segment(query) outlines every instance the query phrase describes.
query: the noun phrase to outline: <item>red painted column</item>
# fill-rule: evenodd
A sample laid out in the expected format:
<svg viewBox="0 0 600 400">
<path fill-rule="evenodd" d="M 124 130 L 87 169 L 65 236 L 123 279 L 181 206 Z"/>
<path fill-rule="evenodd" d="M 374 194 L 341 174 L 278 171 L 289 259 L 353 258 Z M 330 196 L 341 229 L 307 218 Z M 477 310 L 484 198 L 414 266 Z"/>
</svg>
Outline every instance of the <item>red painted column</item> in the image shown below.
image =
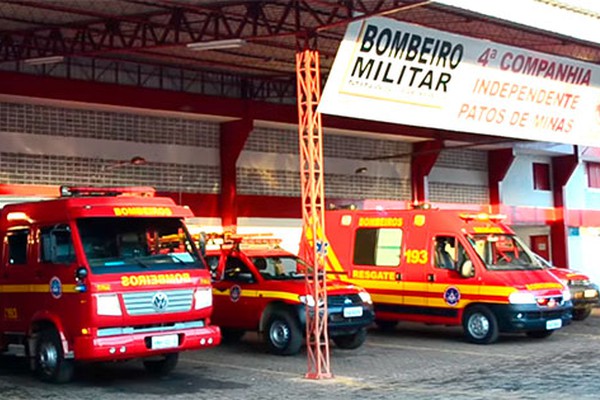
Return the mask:
<svg viewBox="0 0 600 400">
<path fill-rule="evenodd" d="M 565 219 L 566 212 L 564 204 L 564 196 L 565 186 L 579 163 L 578 149 L 575 145 L 575 154 L 555 157 L 552 158 L 552 168 L 553 196 L 556 215 L 555 221 L 551 225 L 552 257 L 553 264 L 558 266 L 568 268 L 567 238 L 567 227 Z"/>
<path fill-rule="evenodd" d="M 443 148 L 443 142 L 438 140 L 428 141 L 418 142 L 413 145 L 413 150 L 411 158 L 411 173 L 412 199 L 414 203 L 422 203 L 428 201 L 427 190 L 427 177 L 430 173 L 438 157 L 440 152 Z"/>
<path fill-rule="evenodd" d="M 488 186 L 490 203 L 493 208 L 493 212 L 500 212 L 501 199 L 500 192 L 500 184 L 504 179 L 515 158 L 511 147 L 507 149 L 501 149 L 488 151 Z"/>
<path fill-rule="evenodd" d="M 238 214 L 237 205 L 237 182 L 236 163 L 249 135 L 253 128 L 253 120 L 249 119 L 242 119 L 235 121 L 222 123 L 220 131 L 220 155 L 221 177 L 221 193 L 220 197 L 221 207 L 221 216 L 223 229 L 235 232 L 237 225 L 237 218 Z"/>
</svg>

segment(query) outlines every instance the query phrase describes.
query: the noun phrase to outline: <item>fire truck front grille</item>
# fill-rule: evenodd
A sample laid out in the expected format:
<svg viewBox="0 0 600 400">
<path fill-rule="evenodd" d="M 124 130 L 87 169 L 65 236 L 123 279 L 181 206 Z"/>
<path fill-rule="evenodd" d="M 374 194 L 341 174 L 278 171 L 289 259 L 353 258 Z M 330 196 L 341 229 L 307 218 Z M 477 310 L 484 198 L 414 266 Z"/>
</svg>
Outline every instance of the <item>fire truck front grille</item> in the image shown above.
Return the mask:
<svg viewBox="0 0 600 400">
<path fill-rule="evenodd" d="M 189 289 L 183 290 L 156 291 L 144 292 L 123 293 L 123 298 L 126 310 L 129 315 L 137 315 L 160 314 L 168 313 L 185 312 L 190 310 L 192 306 L 193 290 Z"/>
</svg>

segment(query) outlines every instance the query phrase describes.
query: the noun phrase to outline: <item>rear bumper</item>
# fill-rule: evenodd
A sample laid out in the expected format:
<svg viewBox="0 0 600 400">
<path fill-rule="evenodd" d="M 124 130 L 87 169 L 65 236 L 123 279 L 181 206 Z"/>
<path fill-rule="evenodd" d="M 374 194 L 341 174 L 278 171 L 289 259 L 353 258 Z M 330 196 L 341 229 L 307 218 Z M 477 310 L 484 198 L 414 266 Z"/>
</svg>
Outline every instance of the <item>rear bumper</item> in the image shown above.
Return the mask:
<svg viewBox="0 0 600 400">
<path fill-rule="evenodd" d="M 213 347 L 218 345 L 221 341 L 221 334 L 218 326 L 207 326 L 205 327 L 157 332 L 136 333 L 103 337 L 85 336 L 80 336 L 74 339 L 73 353 L 75 360 L 102 361 L 149 357 L 162 354 Z M 152 337 L 168 336 L 177 335 L 177 345 L 172 347 L 157 349 L 152 349 Z"/>
<path fill-rule="evenodd" d="M 569 286 L 569 290 L 571 291 L 573 305 L 575 309 L 580 309 L 590 307 L 599 303 L 599 294 L 598 287 L 594 284 L 586 286 Z"/>
<path fill-rule="evenodd" d="M 561 320 L 559 328 L 570 324 L 572 319 L 572 304 L 569 302 L 565 305 L 548 309 L 543 309 L 534 304 L 509 304 L 503 305 L 497 304 L 492 307 L 498 319 L 499 328 L 501 332 L 518 332 L 541 331 L 551 329 L 556 329 L 557 320 Z"/>
</svg>

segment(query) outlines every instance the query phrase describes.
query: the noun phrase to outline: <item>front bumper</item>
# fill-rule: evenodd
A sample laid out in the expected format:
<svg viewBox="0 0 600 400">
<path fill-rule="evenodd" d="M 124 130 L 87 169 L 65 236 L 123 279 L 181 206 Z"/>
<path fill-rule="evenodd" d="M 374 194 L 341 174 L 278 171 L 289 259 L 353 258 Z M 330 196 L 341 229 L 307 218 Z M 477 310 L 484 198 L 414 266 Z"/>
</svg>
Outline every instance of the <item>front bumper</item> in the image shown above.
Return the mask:
<svg viewBox="0 0 600 400">
<path fill-rule="evenodd" d="M 570 324 L 572 319 L 572 305 L 570 301 L 563 305 L 551 308 L 541 307 L 536 304 L 497 304 L 492 306 L 494 313 L 498 317 L 499 330 L 502 332 L 519 332 L 540 331 L 553 329 L 557 329 Z"/>
<path fill-rule="evenodd" d="M 362 306 L 355 305 L 346 307 L 342 306 L 334 306 L 328 307 L 328 318 L 327 323 L 328 329 L 328 333 L 330 337 L 342 335 L 346 335 L 355 333 L 362 329 L 367 327 L 374 322 L 374 311 L 372 305 L 363 304 Z M 298 317 L 304 329 L 306 325 L 306 314 L 304 305 L 298 305 Z M 346 310 L 346 315 L 356 315 L 356 309 L 361 308 L 360 316 L 345 316 L 344 309 L 351 309 L 352 310 Z"/>
<path fill-rule="evenodd" d="M 168 353 L 214 347 L 221 343 L 221 334 L 218 326 L 204 326 L 193 328 L 163 331 L 141 332 L 107 336 L 80 336 L 75 338 L 71 355 L 77 360 L 98 361 L 118 360 L 146 357 Z M 152 337 L 177 337 L 176 342 L 166 348 L 152 348 Z"/>
</svg>

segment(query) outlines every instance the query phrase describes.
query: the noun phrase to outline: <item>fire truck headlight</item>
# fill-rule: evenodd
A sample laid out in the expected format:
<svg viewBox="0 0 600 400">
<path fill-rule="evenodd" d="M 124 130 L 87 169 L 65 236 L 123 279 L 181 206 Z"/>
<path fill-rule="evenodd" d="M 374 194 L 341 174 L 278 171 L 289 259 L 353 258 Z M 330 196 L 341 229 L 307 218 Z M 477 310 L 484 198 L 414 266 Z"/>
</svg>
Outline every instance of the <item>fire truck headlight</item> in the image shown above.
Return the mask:
<svg viewBox="0 0 600 400">
<path fill-rule="evenodd" d="M 212 292 L 210 288 L 198 288 L 194 293 L 194 309 L 197 310 L 205 308 L 212 306 Z"/>
<path fill-rule="evenodd" d="M 359 296 L 363 302 L 368 304 L 372 304 L 372 299 L 369 293 L 365 291 L 361 291 L 363 292 L 359 292 Z"/>
<path fill-rule="evenodd" d="M 522 291 L 518 291 L 511 293 L 509 296 L 509 302 L 512 304 L 536 304 L 536 300 L 534 295 L 530 292 Z"/>
<path fill-rule="evenodd" d="M 97 314 L 107 316 L 121 316 L 122 312 L 118 296 L 117 294 L 104 294 L 97 296 Z"/>
<path fill-rule="evenodd" d="M 572 297 L 571 291 L 568 289 L 564 290 L 563 290 L 562 294 L 564 303 L 565 302 L 570 301 Z"/>
</svg>

